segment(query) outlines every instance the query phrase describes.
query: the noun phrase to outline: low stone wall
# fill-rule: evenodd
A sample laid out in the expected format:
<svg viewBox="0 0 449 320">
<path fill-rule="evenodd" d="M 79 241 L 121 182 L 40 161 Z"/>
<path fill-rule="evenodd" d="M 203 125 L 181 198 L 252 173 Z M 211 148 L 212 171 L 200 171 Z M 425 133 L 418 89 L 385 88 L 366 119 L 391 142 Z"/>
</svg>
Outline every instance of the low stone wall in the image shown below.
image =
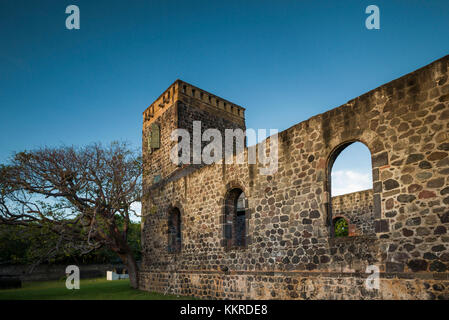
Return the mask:
<svg viewBox="0 0 449 320">
<path fill-rule="evenodd" d="M 34 269 L 33 273 L 29 273 L 30 266 L 24 265 L 5 265 L 0 267 L 0 275 L 6 275 L 18 277 L 23 281 L 37 281 L 58 280 L 65 276 L 65 272 L 67 265 L 40 265 Z M 116 269 L 124 268 L 124 265 L 118 264 L 94 264 L 90 265 L 79 265 L 81 279 L 102 277 L 106 277 L 106 271 Z"/>
<path fill-rule="evenodd" d="M 358 235 L 367 235 L 375 233 L 374 226 L 374 216 L 373 193 L 373 189 L 360 191 L 333 197 L 332 198 L 332 215 L 335 219 L 337 217 L 342 217 L 346 218 L 350 226 L 351 236 Z"/>
<path fill-rule="evenodd" d="M 6 276 L 0 276 L 0 289 L 6 289 L 21 288 L 22 284 L 21 280 L 20 279 L 16 277 Z"/>
<path fill-rule="evenodd" d="M 292 299 L 303 300 L 314 299 L 337 300 L 370 299 L 414 299 L 419 300 L 434 299 L 449 300 L 449 274 L 424 274 L 420 275 L 415 273 L 380 273 L 379 278 L 379 289 L 368 289 L 365 284 L 369 274 L 345 272 L 294 272 L 238 272 L 227 274 L 216 272 L 205 273 L 185 272 L 170 273 L 166 272 L 142 272 L 140 278 L 140 288 L 148 291 L 164 293 L 168 287 L 167 293 L 174 294 L 199 297 L 205 299 Z M 441 277 L 447 279 L 442 282 Z"/>
<path fill-rule="evenodd" d="M 270 266 L 250 265 L 255 268 L 240 268 L 243 258 L 253 254 L 242 251 L 238 257 L 236 252 L 233 259 L 222 259 L 220 266 L 209 266 L 205 269 L 206 265 L 200 263 L 211 259 L 201 259 L 194 265 L 189 265 L 187 261 L 193 261 L 193 256 L 189 257 L 182 253 L 171 256 L 172 260 L 166 265 L 143 266 L 140 273 L 140 288 L 149 291 L 199 297 L 205 299 L 351 299 L 449 299 L 449 272 L 439 272 L 433 267 L 434 272 L 422 271 L 419 267 L 421 260 L 415 260 L 406 267 L 402 261 L 403 253 L 392 250 L 400 246 L 384 239 L 378 239 L 374 236 L 358 236 L 327 239 L 327 244 L 320 248 L 318 244 L 313 249 L 304 247 L 294 250 L 287 248 L 276 253 L 278 258 Z M 373 278 L 373 266 L 378 268 L 379 289 L 371 289 L 365 284 L 368 277 Z"/>
</svg>

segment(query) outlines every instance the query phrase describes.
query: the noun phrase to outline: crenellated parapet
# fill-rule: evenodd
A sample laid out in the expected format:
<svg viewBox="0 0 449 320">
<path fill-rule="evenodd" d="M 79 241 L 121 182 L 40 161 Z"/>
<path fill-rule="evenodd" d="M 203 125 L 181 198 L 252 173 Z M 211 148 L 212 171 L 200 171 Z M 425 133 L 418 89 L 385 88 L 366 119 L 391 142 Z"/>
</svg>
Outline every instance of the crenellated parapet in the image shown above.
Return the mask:
<svg viewBox="0 0 449 320">
<path fill-rule="evenodd" d="M 198 107 L 211 113 L 235 122 L 244 123 L 245 115 L 245 108 L 192 85 L 188 83 L 178 79 L 163 92 L 143 113 L 143 127 L 145 128 L 158 119 L 169 107 L 178 101 L 185 104 Z"/>
</svg>

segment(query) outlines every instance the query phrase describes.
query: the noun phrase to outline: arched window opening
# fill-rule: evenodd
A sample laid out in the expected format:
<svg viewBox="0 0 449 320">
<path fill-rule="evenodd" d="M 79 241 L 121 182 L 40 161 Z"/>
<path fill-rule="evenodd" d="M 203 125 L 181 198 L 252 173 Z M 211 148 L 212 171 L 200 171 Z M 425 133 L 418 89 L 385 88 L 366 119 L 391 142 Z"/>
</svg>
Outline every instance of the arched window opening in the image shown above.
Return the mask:
<svg viewBox="0 0 449 320">
<path fill-rule="evenodd" d="M 168 251 L 171 253 L 176 253 L 181 251 L 181 216 L 180 212 L 178 208 L 174 208 L 169 212 L 168 227 Z"/>
<path fill-rule="evenodd" d="M 373 185 L 371 155 L 370 151 L 362 142 L 350 142 L 337 148 L 331 156 L 329 163 L 330 167 L 329 185 L 330 195 L 330 208 L 332 220 L 332 224 L 331 229 L 333 236 L 337 237 L 363 235 L 374 234 L 374 222 Z"/>
<path fill-rule="evenodd" d="M 349 232 L 348 224 L 347 220 L 341 217 L 338 217 L 333 220 L 334 232 L 335 237 L 344 237 L 348 236 Z"/>
<path fill-rule="evenodd" d="M 247 201 L 244 192 L 240 189 L 236 188 L 229 191 L 226 197 L 225 202 L 224 227 L 224 231 L 225 247 L 229 248 L 236 247 L 246 247 L 246 215 Z"/>
</svg>

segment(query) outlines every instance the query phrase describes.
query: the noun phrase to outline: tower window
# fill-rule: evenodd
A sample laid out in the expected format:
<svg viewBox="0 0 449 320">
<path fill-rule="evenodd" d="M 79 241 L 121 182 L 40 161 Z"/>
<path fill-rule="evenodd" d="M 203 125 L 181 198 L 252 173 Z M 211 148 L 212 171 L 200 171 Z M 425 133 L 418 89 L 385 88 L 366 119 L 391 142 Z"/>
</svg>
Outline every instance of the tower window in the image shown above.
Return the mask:
<svg viewBox="0 0 449 320">
<path fill-rule="evenodd" d="M 152 150 L 155 149 L 159 149 L 160 147 L 160 128 L 158 124 L 156 123 L 152 123 L 151 125 L 151 129 L 149 133 L 148 140 L 148 148 Z"/>
</svg>

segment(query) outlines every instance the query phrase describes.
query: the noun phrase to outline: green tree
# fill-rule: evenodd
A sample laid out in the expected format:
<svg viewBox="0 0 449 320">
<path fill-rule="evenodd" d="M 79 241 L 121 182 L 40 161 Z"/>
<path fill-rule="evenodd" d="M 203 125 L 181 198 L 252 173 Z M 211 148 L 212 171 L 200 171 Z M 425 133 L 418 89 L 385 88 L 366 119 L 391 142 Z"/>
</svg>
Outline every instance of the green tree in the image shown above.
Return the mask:
<svg viewBox="0 0 449 320">
<path fill-rule="evenodd" d="M 47 147 L 15 154 L 10 163 L 0 168 L 0 223 L 19 226 L 31 226 L 50 231 L 55 239 L 40 239 L 45 244 L 42 248 L 48 248 L 48 252 L 41 252 L 41 257 L 54 257 L 62 250 L 70 255 L 74 252 L 86 254 L 105 246 L 118 255 L 127 267 L 132 288 L 138 288 L 138 272 L 134 250 L 128 239 L 132 226 L 130 215 L 135 214 L 130 204 L 140 200 L 141 188 L 142 160 L 139 154 L 131 150 L 123 143 L 114 143 L 107 147 L 95 144 L 81 148 L 69 147 L 51 148 Z"/>
<path fill-rule="evenodd" d="M 335 221 L 334 226 L 334 231 L 335 237 L 343 237 L 348 236 L 348 224 L 345 218 L 339 218 Z"/>
</svg>

